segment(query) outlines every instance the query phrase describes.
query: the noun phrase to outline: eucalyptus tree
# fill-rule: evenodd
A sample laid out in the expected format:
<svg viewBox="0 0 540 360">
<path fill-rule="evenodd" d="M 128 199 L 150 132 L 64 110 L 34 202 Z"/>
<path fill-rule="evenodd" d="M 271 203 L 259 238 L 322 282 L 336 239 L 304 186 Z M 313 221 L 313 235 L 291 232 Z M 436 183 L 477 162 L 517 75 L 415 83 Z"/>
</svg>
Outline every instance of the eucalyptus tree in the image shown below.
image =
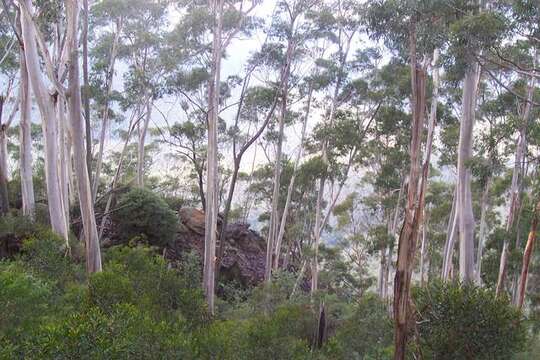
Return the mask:
<svg viewBox="0 0 540 360">
<path fill-rule="evenodd" d="M 295 62 L 299 60 L 309 34 L 310 25 L 305 16 L 308 11 L 318 6 L 319 0 L 299 0 L 289 1 L 285 0 L 278 2 L 272 21 L 274 27 L 270 30 L 272 37 L 270 48 L 274 50 L 278 56 L 276 63 L 279 70 L 279 110 L 277 116 L 278 129 L 274 171 L 272 199 L 267 240 L 265 271 L 265 281 L 270 283 L 271 279 L 274 252 L 279 231 L 279 223 L 281 218 L 279 212 L 280 191 L 285 123 L 288 111 L 288 103 L 291 84 L 291 71 Z"/>
<path fill-rule="evenodd" d="M 97 114 L 101 117 L 101 126 L 99 138 L 99 146 L 95 161 L 95 171 L 92 186 L 92 194 L 95 202 L 100 183 L 101 172 L 110 119 L 115 116 L 110 103 L 114 99 L 113 92 L 113 80 L 115 72 L 115 67 L 121 40 L 128 41 L 121 38 L 125 17 L 131 18 L 131 12 L 137 12 L 141 9 L 132 2 L 112 0 L 94 4 L 91 10 L 90 19 L 92 27 L 92 47 L 90 51 L 92 66 L 89 83 L 85 85 L 85 93 L 84 104 L 86 117 L 90 117 L 89 104 L 91 95 L 98 108 Z"/>
<path fill-rule="evenodd" d="M 4 49 L 0 62 L 0 76 L 4 79 L 5 88 L 1 89 L 0 96 L 0 215 L 6 214 L 9 209 L 8 182 L 9 177 L 8 168 L 8 160 L 9 156 L 7 148 L 8 136 L 8 131 L 19 107 L 20 93 L 18 97 L 14 96 L 16 92 L 16 78 L 18 70 L 17 57 L 18 44 L 20 36 L 19 31 L 16 27 L 16 21 L 13 9 L 4 6 L 3 9 L 5 13 L 0 24 L 0 45 Z M 10 112 L 7 111 L 11 108 Z"/>
<path fill-rule="evenodd" d="M 21 15 L 21 36 L 24 48 L 24 54 L 31 86 L 41 114 L 45 146 L 45 160 L 48 206 L 52 229 L 67 241 L 68 235 L 68 226 L 66 215 L 65 203 L 62 195 L 60 174 L 57 165 L 60 158 L 60 153 L 58 141 L 59 136 L 58 121 L 55 106 L 55 96 L 64 96 L 64 89 L 59 80 L 58 74 L 55 74 L 53 64 L 42 35 L 34 19 L 34 10 L 32 2 L 28 0 L 18 2 Z M 54 95 L 51 95 L 44 77 L 44 72 L 41 67 L 38 49 L 38 43 L 45 66 L 46 75 L 54 87 Z"/>
<path fill-rule="evenodd" d="M 409 323 L 411 316 L 409 307 L 410 299 L 410 287 L 420 225 L 424 214 L 425 194 L 427 177 L 421 173 L 421 149 L 424 119 L 426 108 L 426 90 L 428 61 L 436 48 L 440 48 L 442 44 L 441 29 L 441 22 L 432 22 L 432 18 L 440 17 L 441 10 L 436 2 L 432 3 L 397 3 L 389 1 L 373 1 L 370 6 L 368 17 L 372 36 L 376 38 L 383 38 L 388 46 L 408 57 L 410 66 L 411 94 L 410 107 L 412 115 L 411 130 L 411 137 L 409 149 L 410 167 L 404 221 L 399 238 L 395 280 L 394 285 L 394 311 L 395 331 L 394 338 L 395 344 L 394 359 L 405 359 Z M 429 167 L 429 157 L 426 165 Z"/>
<path fill-rule="evenodd" d="M 154 101 L 162 95 L 161 83 L 163 79 L 165 68 L 161 61 L 160 52 L 167 23 L 167 2 L 148 0 L 138 0 L 124 3 L 117 11 L 116 20 L 123 13 L 121 28 L 119 32 L 121 41 L 117 41 L 118 57 L 127 63 L 128 69 L 124 74 L 124 91 L 123 108 L 134 108 L 140 115 L 144 114 L 142 121 L 137 124 L 138 142 L 136 183 L 139 187 L 144 186 L 144 174 L 145 144 L 154 105 Z M 130 9 L 126 15 L 125 9 Z"/>
<path fill-rule="evenodd" d="M 86 249 L 86 263 L 88 273 L 101 271 L 101 260 L 98 235 L 91 192 L 91 185 L 86 160 L 83 125 L 81 114 L 81 100 L 79 70 L 78 41 L 78 23 L 80 7 L 79 1 L 73 0 L 66 2 L 65 6 L 59 9 L 66 18 L 65 39 L 60 60 L 62 66 L 55 71 L 40 29 L 34 19 L 34 9 L 31 1 L 26 0 L 20 2 L 22 36 L 29 78 L 41 113 L 45 136 L 47 179 L 47 190 L 49 210 L 53 229 L 67 240 L 68 226 L 66 216 L 66 203 L 60 188 L 62 181 L 59 177 L 57 165 L 58 158 L 58 140 L 63 147 L 62 141 L 66 138 L 59 138 L 57 123 L 62 113 L 55 112 L 55 96 L 59 97 L 59 104 L 67 99 L 69 116 L 70 132 L 73 143 L 75 173 L 77 178 L 79 203 L 81 212 Z M 43 71 L 39 62 L 38 45 L 45 64 L 45 71 L 48 76 L 48 80 L 53 84 L 55 93 L 51 96 L 43 77 Z M 67 88 L 62 84 L 66 78 L 68 83 Z"/>
<path fill-rule="evenodd" d="M 533 106 L 536 80 L 532 76 L 527 80 L 526 93 L 526 97 L 521 103 L 521 111 L 517 110 L 519 118 L 518 135 L 516 139 L 514 162 L 511 184 L 509 191 L 510 200 L 508 206 L 508 211 L 506 223 L 506 231 L 510 232 L 519 218 L 519 214 L 521 206 L 521 193 L 523 189 L 522 185 L 525 171 L 525 161 L 527 150 L 527 135 Z M 496 294 L 499 295 L 503 289 L 507 270 L 507 264 L 509 252 L 509 242 L 507 236 L 504 242 L 500 260 L 499 272 L 496 290 Z M 535 65 L 534 58 L 531 66 Z"/>
<path fill-rule="evenodd" d="M 319 36 L 329 42 L 329 55 L 320 59 L 316 62 L 320 72 L 320 77 L 324 79 L 319 85 L 322 90 L 326 90 L 323 124 L 332 127 L 336 113 L 347 101 L 347 96 L 351 96 L 356 84 L 352 84 L 351 77 L 354 67 L 350 58 L 351 46 L 356 39 L 361 29 L 362 22 L 360 5 L 356 1 L 337 0 L 327 3 L 323 3 L 317 11 L 312 11 L 310 15 Z M 311 266 L 312 274 L 311 292 L 317 291 L 318 265 L 317 256 L 321 235 L 339 195 L 344 182 L 340 182 L 339 190 L 336 192 L 337 196 L 330 200 L 330 206 L 325 216 L 322 212 L 327 177 L 323 172 L 323 176 L 319 179 L 317 206 L 315 212 L 315 221 L 313 235 L 314 254 Z M 321 159 L 326 167 L 330 167 L 328 141 L 323 139 L 321 146 Z M 347 179 L 348 169 L 344 178 Z M 354 161 L 351 156 L 351 166 Z"/>
</svg>

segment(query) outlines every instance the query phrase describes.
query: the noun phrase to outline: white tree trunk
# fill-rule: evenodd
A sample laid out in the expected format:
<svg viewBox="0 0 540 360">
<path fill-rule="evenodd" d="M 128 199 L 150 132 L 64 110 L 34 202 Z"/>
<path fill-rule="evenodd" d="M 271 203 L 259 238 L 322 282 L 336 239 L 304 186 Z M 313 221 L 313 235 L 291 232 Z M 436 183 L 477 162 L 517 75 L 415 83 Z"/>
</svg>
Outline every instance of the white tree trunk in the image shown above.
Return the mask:
<svg viewBox="0 0 540 360">
<path fill-rule="evenodd" d="M 458 150 L 458 193 L 457 212 L 459 215 L 459 246 L 460 250 L 459 263 L 459 272 L 461 280 L 467 282 L 474 281 L 474 234 L 475 222 L 472 204 L 471 181 L 471 170 L 468 164 L 472 157 L 473 145 L 473 134 L 475 119 L 475 112 L 477 95 L 480 76 L 480 65 L 475 61 L 466 72 L 463 84 L 462 107 L 462 117 L 460 126 L 460 130 Z"/>
<path fill-rule="evenodd" d="M 51 224 L 54 231 L 61 236 L 67 241 L 68 237 L 68 225 L 65 216 L 65 210 L 61 195 L 60 179 L 57 165 L 59 160 L 58 137 L 58 122 L 55 111 L 53 98 L 50 94 L 45 84 L 42 74 L 36 41 L 36 35 L 32 17 L 33 13 L 32 0 L 21 0 L 26 5 L 20 7 L 22 14 L 21 18 L 22 38 L 24 45 L 26 62 L 31 86 L 33 90 L 41 115 L 45 146 L 45 169 L 48 205 Z"/>
<path fill-rule="evenodd" d="M 489 208 L 489 195 L 491 184 L 491 176 L 486 181 L 482 195 L 481 202 L 481 208 L 480 225 L 478 245 L 477 251 L 476 264 L 476 283 L 480 286 L 482 281 L 481 276 L 482 262 L 483 252 L 487 230 L 487 222 L 486 215 Z"/>
<path fill-rule="evenodd" d="M 306 131 L 308 118 L 310 113 L 313 90 L 311 86 L 310 86 L 304 119 L 302 126 L 300 145 L 295 161 L 292 176 L 288 187 L 286 201 L 280 222 L 280 226 L 274 251 L 274 262 L 273 266 L 274 270 L 278 270 L 282 243 L 285 232 L 285 228 L 292 196 L 300 162 L 303 156 Z"/>
<path fill-rule="evenodd" d="M 144 187 L 144 171 L 145 149 L 145 141 L 151 117 L 153 102 L 150 94 L 146 103 L 146 112 L 145 117 L 142 128 L 139 128 L 138 154 L 137 165 L 137 187 Z"/>
<path fill-rule="evenodd" d="M 274 250 L 276 245 L 279 223 L 279 202 L 282 160 L 282 152 L 284 132 L 284 125 L 287 108 L 287 100 L 289 89 L 289 83 L 290 67 L 294 48 L 293 39 L 289 37 L 288 42 L 285 63 L 282 73 L 280 84 L 281 99 L 280 110 L 278 117 L 279 128 L 278 139 L 274 169 L 273 186 L 271 209 L 267 242 L 267 246 L 265 270 L 265 281 L 270 283 L 271 279 Z M 291 25 L 291 32 L 293 27 Z"/>
<path fill-rule="evenodd" d="M 66 220 L 69 224 L 70 220 L 69 210 L 70 206 L 69 201 L 70 196 L 69 181 L 69 160 L 71 157 L 68 151 L 67 146 L 68 141 L 66 112 L 66 106 L 64 98 L 58 96 L 56 105 L 57 117 L 59 121 L 59 135 L 58 144 L 60 152 L 58 166 L 59 167 L 58 171 L 60 175 L 60 183 L 61 195 L 65 213 Z"/>
<path fill-rule="evenodd" d="M 441 278 L 444 280 L 448 280 L 450 276 L 450 272 L 452 267 L 453 253 L 457 234 L 458 220 L 459 216 L 457 213 L 457 201 L 458 203 L 457 190 L 457 183 L 454 192 L 452 206 L 450 216 L 448 221 L 447 234 L 444 248 L 443 253 L 443 263 L 441 271 Z"/>
<path fill-rule="evenodd" d="M 31 117 L 31 98 L 29 81 L 24 52 L 21 48 L 20 55 L 20 122 L 19 126 L 20 130 L 19 136 L 20 142 L 20 172 L 21 182 L 22 210 L 24 215 L 33 219 L 35 212 L 35 199 L 33 182 L 32 159 Z"/>
<path fill-rule="evenodd" d="M 218 123 L 220 88 L 220 74 L 222 51 L 221 47 L 222 35 L 222 23 L 224 0 L 210 0 L 209 5 L 214 16 L 212 57 L 211 70 L 211 78 L 208 90 L 208 116 L 207 114 L 208 134 L 207 165 L 206 200 L 205 223 L 205 244 L 203 278 L 203 286 L 210 314 L 214 315 L 214 300 L 215 278 L 217 230 L 219 192 L 218 181 Z"/>
<path fill-rule="evenodd" d="M 519 135 L 516 141 L 516 150 L 510 192 L 510 198 L 508 214 L 506 224 L 506 228 L 507 234 L 514 226 L 516 215 L 520 206 L 520 182 L 522 175 L 522 166 L 526 152 L 526 143 L 527 127 L 531 110 L 531 103 L 534 97 L 535 79 L 531 77 L 528 88 L 527 101 L 524 106 L 524 110 L 521 118 L 522 122 Z M 498 279 L 496 289 L 496 295 L 500 294 L 504 287 L 509 253 L 509 240 L 507 235 L 504 240 L 503 247 L 500 259 Z"/>
<path fill-rule="evenodd" d="M 78 38 L 77 34 L 78 26 L 78 19 L 80 8 L 79 0 L 66 0 L 67 26 L 67 41 L 69 56 L 69 74 L 68 79 L 69 85 L 68 104 L 72 138 L 73 142 L 75 173 L 77 178 L 79 201 L 86 247 L 86 265 L 88 274 L 101 271 L 101 256 L 96 222 L 92 197 L 91 187 L 86 159 L 83 119 L 81 113 L 81 100 L 78 55 Z"/>
</svg>

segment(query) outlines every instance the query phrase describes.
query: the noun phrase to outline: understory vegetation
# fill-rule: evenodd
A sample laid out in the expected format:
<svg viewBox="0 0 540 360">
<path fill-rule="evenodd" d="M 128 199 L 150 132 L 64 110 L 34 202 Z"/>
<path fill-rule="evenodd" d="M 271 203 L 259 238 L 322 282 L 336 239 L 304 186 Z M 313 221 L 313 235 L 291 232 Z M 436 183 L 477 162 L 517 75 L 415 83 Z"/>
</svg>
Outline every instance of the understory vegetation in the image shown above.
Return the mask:
<svg viewBox="0 0 540 360">
<path fill-rule="evenodd" d="M 393 352 L 393 327 L 388 302 L 371 293 L 356 297 L 344 296 L 345 292 L 320 291 L 315 300 L 303 291 L 293 292 L 295 275 L 285 272 L 276 273 L 271 284 L 245 289 L 233 283 L 225 284 L 227 296 L 218 300 L 216 317 L 210 317 L 200 285 L 201 279 L 200 259 L 195 254 L 187 254 L 179 267 L 170 267 L 155 248 L 139 244 L 113 246 L 103 252 L 103 271 L 87 276 L 84 270 L 84 262 L 76 260 L 77 243 L 67 250 L 63 241 L 44 226 L 33 223 L 23 218 L 6 218 L 0 222 L 1 231 L 25 238 L 19 255 L 0 263 L 0 359 L 284 359 L 391 359 Z M 409 347 L 411 359 L 421 354 L 428 359 L 532 359 L 535 350 L 534 331 L 531 322 L 505 300 L 494 298 L 490 291 L 470 285 L 462 286 L 458 283 L 435 282 L 431 285 L 413 290 L 416 315 L 416 328 Z M 320 300 L 325 304 L 325 332 L 320 342 Z M 530 353 L 522 352 L 530 346 Z"/>
</svg>

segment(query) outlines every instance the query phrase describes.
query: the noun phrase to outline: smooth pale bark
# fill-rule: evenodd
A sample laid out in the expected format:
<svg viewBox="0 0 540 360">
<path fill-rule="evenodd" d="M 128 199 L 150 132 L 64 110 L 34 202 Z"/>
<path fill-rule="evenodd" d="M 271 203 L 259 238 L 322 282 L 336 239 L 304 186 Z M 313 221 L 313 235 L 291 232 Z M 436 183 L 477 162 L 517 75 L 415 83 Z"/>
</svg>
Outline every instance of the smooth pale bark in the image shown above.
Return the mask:
<svg viewBox="0 0 540 360">
<path fill-rule="evenodd" d="M 92 191 L 93 201 L 95 202 L 100 182 L 101 171 L 104 151 L 105 144 L 107 137 L 107 133 L 109 125 L 109 105 L 110 107 L 109 99 L 111 95 L 114 72 L 117 55 L 117 51 L 121 29 L 124 21 L 121 18 L 116 24 L 116 29 L 111 49 L 109 65 L 107 70 L 106 79 L 106 88 L 105 101 L 99 141 L 99 149 L 96 158 L 96 168 L 92 186 Z"/>
<path fill-rule="evenodd" d="M 318 288 L 318 257 L 320 240 L 322 225 L 321 227 L 322 219 L 322 208 L 323 196 L 325 185 L 326 178 L 324 177 L 319 180 L 319 187 L 317 195 L 315 219 L 315 230 L 313 248 L 313 252 L 311 268 L 311 294 L 315 293 Z"/>
<path fill-rule="evenodd" d="M 92 155 L 91 123 L 90 114 L 90 90 L 88 68 L 88 37 L 89 7 L 88 0 L 82 0 L 83 13 L 82 24 L 82 32 L 81 36 L 82 48 L 82 58 L 83 80 L 83 84 L 82 91 L 84 102 L 85 135 L 86 145 L 86 161 L 89 175 L 91 175 Z"/>
<path fill-rule="evenodd" d="M 457 206 L 459 237 L 459 271 L 460 279 L 465 282 L 469 282 L 474 281 L 475 277 L 474 254 L 474 239 L 475 221 L 473 211 L 471 185 L 472 176 L 469 163 L 473 155 L 473 135 L 475 120 L 475 114 L 476 102 L 480 77 L 480 66 L 477 62 L 473 62 L 466 71 L 463 83 L 462 104 L 462 115 L 460 127 L 458 150 L 458 164 L 457 168 L 458 184 L 458 197 Z"/>
<path fill-rule="evenodd" d="M 426 70 L 420 66 L 417 60 L 416 41 L 416 24 L 411 23 L 409 35 L 409 45 L 412 97 L 411 101 L 412 109 L 412 121 L 410 151 L 410 172 L 404 223 L 400 233 L 398 248 L 398 254 L 394 284 L 394 303 L 393 307 L 395 327 L 394 340 L 394 360 L 405 360 L 410 317 L 410 288 L 418 234 L 422 214 L 421 197 L 419 186 L 421 167 L 421 150 L 423 123 L 425 110 Z"/>
<path fill-rule="evenodd" d="M 530 262 L 536 239 L 536 235 L 540 214 L 540 202 L 538 202 L 535 208 L 533 219 L 531 224 L 531 228 L 529 233 L 527 243 L 524 251 L 521 274 L 518 288 L 518 292 L 517 305 L 519 309 L 522 309 L 524 302 L 527 284 Z"/>
<path fill-rule="evenodd" d="M 32 161 L 32 148 L 31 125 L 31 99 L 29 79 L 25 59 L 24 51 L 21 47 L 20 56 L 20 121 L 19 125 L 20 157 L 20 168 L 21 186 L 22 208 L 23 214 L 33 220 L 35 213 L 35 200 L 33 180 Z"/>
<path fill-rule="evenodd" d="M 279 221 L 279 203 L 280 187 L 282 164 L 282 154 L 285 118 L 287 110 L 287 104 L 289 88 L 289 82 L 290 68 L 293 56 L 295 45 L 291 34 L 288 40 L 285 63 L 282 71 L 280 94 L 281 101 L 280 106 L 280 112 L 278 118 L 278 139 L 274 169 L 272 199 L 267 244 L 264 282 L 271 282 L 272 269 L 274 250 L 278 231 Z M 295 19 L 291 19 L 290 31 L 293 31 Z"/>
<path fill-rule="evenodd" d="M 67 148 L 68 138 L 68 134 L 66 114 L 66 105 L 64 99 L 58 96 L 56 105 L 57 117 L 59 121 L 59 137 L 58 141 L 59 151 L 59 157 L 58 168 L 60 179 L 61 198 L 62 198 L 65 214 L 66 221 L 70 223 L 70 217 L 69 210 L 70 206 L 69 201 L 69 192 L 73 189 L 69 189 L 69 170 L 68 170 L 70 155 Z"/>
<path fill-rule="evenodd" d="M 4 96 L 0 96 L 0 215 L 4 215 L 8 213 L 9 209 L 8 182 L 8 164 L 7 157 L 8 159 L 7 146 L 7 131 L 8 127 L 6 123 L 3 123 L 3 118 L 5 98 Z"/>
<path fill-rule="evenodd" d="M 424 162 L 422 172 L 420 195 L 420 206 L 423 213 L 420 219 L 420 226 L 422 230 L 422 237 L 421 254 L 420 269 L 421 285 L 424 285 L 424 269 L 427 245 L 426 234 L 425 200 L 425 196 L 427 189 L 430 167 L 430 162 L 434 138 L 434 135 L 437 118 L 437 113 L 439 89 L 439 68 L 438 64 L 439 58 L 439 50 L 435 49 L 433 53 L 432 64 L 432 72 L 433 86 L 431 104 L 428 127 L 428 134 L 425 149 Z"/>
<path fill-rule="evenodd" d="M 153 102 L 151 95 L 149 95 L 146 104 L 146 109 L 145 118 L 143 122 L 142 127 L 139 127 L 139 133 L 137 165 L 137 187 L 144 187 L 144 171 L 145 149 L 145 144 L 146 134 L 147 134 L 152 112 Z"/>
<path fill-rule="evenodd" d="M 458 200 L 457 193 L 458 188 L 457 183 L 454 192 L 452 206 L 450 216 L 448 221 L 447 234 L 444 248 L 443 253 L 443 263 L 441 271 L 441 277 L 443 280 L 447 280 L 450 278 L 452 265 L 453 255 L 454 248 L 457 235 L 458 220 L 459 216 L 457 213 L 457 204 Z"/>
<path fill-rule="evenodd" d="M 388 288 L 390 269 L 392 265 L 393 251 L 394 246 L 399 240 L 399 235 L 397 231 L 398 224 L 399 218 L 400 208 L 406 184 L 406 180 L 402 180 L 398 194 L 398 198 L 394 210 L 393 215 L 393 219 L 391 227 L 389 231 L 391 235 L 394 239 L 394 244 L 389 244 L 386 250 L 387 254 L 386 256 L 387 260 L 385 266 L 383 276 L 383 281 L 384 285 L 382 297 L 385 300 L 388 296 Z"/>
<path fill-rule="evenodd" d="M 285 228 L 292 196 L 300 162 L 303 156 L 305 138 L 308 118 L 310 113 L 313 90 L 311 84 L 308 93 L 308 97 L 301 134 L 300 145 L 295 161 L 293 169 L 293 173 L 288 187 L 286 199 L 281 219 L 279 223 L 279 230 L 274 250 L 273 269 L 278 270 L 282 243 L 285 232 Z"/>
<path fill-rule="evenodd" d="M 67 29 L 67 50 L 69 55 L 68 96 L 69 121 L 73 144 L 74 161 L 75 173 L 77 181 L 80 207 L 86 248 L 86 267 L 88 273 L 100 272 L 102 268 L 100 249 L 89 175 L 86 160 L 86 156 L 84 134 L 84 125 L 81 110 L 81 99 L 79 73 L 78 50 L 78 38 L 77 34 L 79 10 L 80 10 L 78 0 L 67 0 L 66 5 Z"/>
<path fill-rule="evenodd" d="M 506 224 L 506 230 L 508 234 L 515 225 L 515 219 L 520 206 L 520 183 L 522 176 L 522 165 L 525 159 L 526 151 L 528 122 L 530 117 L 532 101 L 534 96 L 535 84 L 535 79 L 531 77 L 528 88 L 527 101 L 524 106 L 524 110 L 520 121 L 522 121 L 518 138 L 516 141 L 516 150 L 510 192 L 510 200 L 508 214 Z M 503 248 L 501 254 L 499 266 L 499 271 L 496 289 L 497 297 L 503 291 L 506 275 L 509 252 L 509 240 L 507 235 L 503 243 Z"/>
<path fill-rule="evenodd" d="M 40 64 L 36 39 L 35 25 L 32 18 L 33 14 L 33 8 L 31 0 L 21 0 L 21 4 L 20 8 L 22 13 L 21 20 L 22 38 L 25 51 L 24 53 L 31 86 L 41 114 L 43 132 L 45 147 L 45 169 L 47 196 L 49 213 L 52 229 L 63 238 L 67 241 L 68 237 L 68 225 L 65 216 L 65 210 L 61 195 L 60 180 L 58 168 L 59 155 L 58 140 L 58 120 L 56 116 L 54 96 L 49 93 L 44 81 Z M 50 81 L 56 82 L 54 78 Z"/>
<path fill-rule="evenodd" d="M 222 29 L 224 0 L 210 0 L 209 4 L 214 19 L 211 70 L 210 82 L 208 88 L 208 111 L 207 115 L 208 137 L 207 160 L 206 200 L 205 221 L 205 244 L 203 278 L 203 286 L 210 314 L 214 315 L 214 299 L 216 254 L 217 228 L 219 200 L 218 174 L 218 121 L 220 89 L 220 76 L 222 52 Z"/>
<path fill-rule="evenodd" d="M 489 194 L 492 180 L 489 176 L 485 184 L 481 199 L 481 205 L 480 227 L 478 245 L 477 249 L 476 266 L 476 283 L 480 286 L 482 281 L 481 278 L 482 263 L 483 251 L 485 244 L 486 235 L 487 231 L 487 222 L 486 215 L 489 209 Z"/>
</svg>

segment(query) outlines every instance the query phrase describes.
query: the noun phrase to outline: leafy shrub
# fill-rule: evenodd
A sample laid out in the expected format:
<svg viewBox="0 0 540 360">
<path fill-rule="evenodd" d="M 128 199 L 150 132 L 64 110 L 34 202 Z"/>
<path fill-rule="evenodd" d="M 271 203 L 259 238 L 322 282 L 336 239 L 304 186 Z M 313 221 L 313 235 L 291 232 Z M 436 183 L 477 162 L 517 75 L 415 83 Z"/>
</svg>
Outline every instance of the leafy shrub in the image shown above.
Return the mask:
<svg viewBox="0 0 540 360">
<path fill-rule="evenodd" d="M 310 308 L 300 305 L 288 306 L 279 308 L 270 316 L 259 316 L 251 319 L 247 328 L 246 339 L 247 343 L 245 359 L 252 359 L 256 358 L 265 359 L 306 359 L 310 356 L 309 345 L 310 341 L 315 328 L 316 320 L 314 315 Z"/>
<path fill-rule="evenodd" d="M 164 246 L 174 238 L 178 224 L 178 220 L 175 214 L 169 207 L 165 201 L 155 194 L 146 189 L 137 188 L 129 191 L 121 197 L 117 206 L 118 210 L 112 213 L 112 219 L 115 226 L 115 230 L 121 242 L 126 243 L 133 239 L 134 237 L 138 237 L 148 244 L 154 246 Z"/>
<path fill-rule="evenodd" d="M 44 282 L 31 275 L 15 264 L 0 264 L 0 309 L 0 340 L 4 337 L 8 339 L 16 338 L 41 322 L 47 314 L 48 303 L 47 302 L 51 292 L 50 287 Z"/>
<path fill-rule="evenodd" d="M 340 359 L 390 359 L 392 354 L 393 324 L 387 310 L 386 304 L 374 295 L 366 295 L 355 305 L 353 314 L 341 324 L 334 337 L 330 339 L 325 351 L 329 358 Z"/>
<path fill-rule="evenodd" d="M 440 359 L 508 359 L 523 346 L 526 339 L 526 332 L 522 322 L 520 312 L 512 306 L 506 299 L 496 298 L 492 291 L 469 284 L 435 282 L 427 287 L 416 288 L 413 294 L 417 312 L 417 325 L 419 349 L 425 358 Z"/>
<path fill-rule="evenodd" d="M 39 330 L 32 340 L 25 343 L 20 352 L 22 357 L 26 359 L 123 359 L 133 358 L 140 359 L 192 359 L 188 338 L 180 331 L 164 322 L 155 321 L 132 305 L 124 304 L 113 306 L 108 314 L 95 306 L 76 313 Z"/>
<path fill-rule="evenodd" d="M 196 359 L 220 359 L 224 360 L 257 359 L 290 360 L 310 358 L 309 344 L 314 325 L 314 315 L 309 308 L 302 306 L 283 306 L 270 315 L 260 315 L 244 320 L 233 320 L 215 321 L 207 326 L 201 328 L 195 333 L 194 340 Z"/>
<path fill-rule="evenodd" d="M 129 279 L 119 271 L 106 270 L 99 273 L 92 274 L 89 280 L 88 290 L 89 300 L 91 304 L 96 306 L 103 311 L 109 314 L 115 306 L 122 303 L 131 304 L 134 297 L 134 293 L 132 285 Z"/>
<path fill-rule="evenodd" d="M 148 311 L 158 318 L 167 319 L 181 318 L 186 321 L 189 326 L 198 326 L 205 322 L 207 318 L 206 304 L 204 298 L 199 279 L 200 268 L 196 271 L 198 259 L 190 258 L 196 265 L 186 261 L 182 269 L 169 268 L 167 264 L 163 258 L 155 254 L 151 248 L 141 246 L 133 247 L 118 246 L 108 249 L 104 256 L 105 262 L 104 267 L 106 271 L 112 271 L 117 275 L 110 275 L 109 279 L 103 278 L 101 283 L 103 296 L 107 296 L 107 288 L 116 286 L 115 276 L 119 279 L 125 297 L 131 290 L 133 294 L 128 296 L 138 306 Z M 113 299 L 106 300 L 114 303 Z"/>
<path fill-rule="evenodd" d="M 84 271 L 83 267 L 73 262 L 68 255 L 68 249 L 66 249 L 65 241 L 48 229 L 40 229 L 27 238 L 23 243 L 21 260 L 24 262 L 28 269 L 38 276 L 43 278 L 53 283 L 59 287 L 63 287 L 70 283 L 84 278 Z"/>
</svg>

